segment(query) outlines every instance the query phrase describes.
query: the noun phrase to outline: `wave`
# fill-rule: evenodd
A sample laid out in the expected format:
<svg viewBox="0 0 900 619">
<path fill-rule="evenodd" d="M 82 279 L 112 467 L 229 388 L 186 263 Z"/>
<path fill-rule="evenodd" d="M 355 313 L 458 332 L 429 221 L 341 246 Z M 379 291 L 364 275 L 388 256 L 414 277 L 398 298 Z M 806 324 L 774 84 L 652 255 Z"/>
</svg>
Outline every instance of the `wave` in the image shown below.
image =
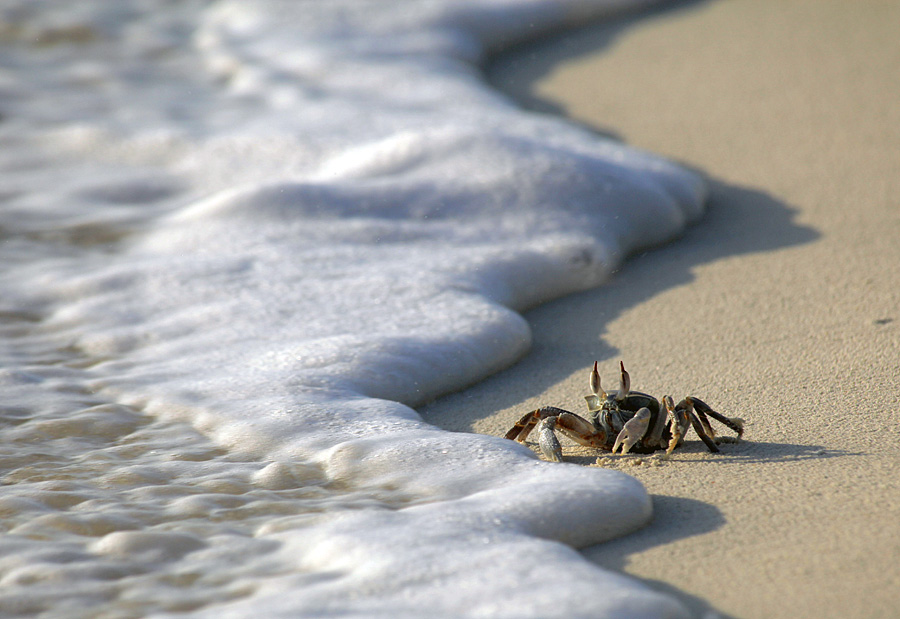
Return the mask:
<svg viewBox="0 0 900 619">
<path fill-rule="evenodd" d="M 32 240 L 23 268 L 4 275 L 5 309 L 43 312 L 41 328 L 91 360 L 81 380 L 110 400 L 166 420 L 186 421 L 228 450 L 280 466 L 312 466 L 335 488 L 378 497 L 369 509 L 325 509 L 325 515 L 286 528 L 262 527 L 253 534 L 279 543 L 271 558 L 292 568 L 277 578 L 257 573 L 253 595 L 209 608 L 207 614 L 410 616 L 636 616 L 680 614 L 676 601 L 586 563 L 572 550 L 638 529 L 651 517 L 650 499 L 638 482 L 618 472 L 539 462 L 530 450 L 502 438 L 444 432 L 424 423 L 413 408 L 511 365 L 530 348 L 529 328 L 517 311 L 601 283 L 628 253 L 669 240 L 702 211 L 706 190 L 701 178 L 664 160 L 602 138 L 560 119 L 524 112 L 485 85 L 478 65 L 494 49 L 641 2 L 535 1 L 284 2 L 259 0 L 210 3 L 80 3 L 78 9 L 45 5 L 23 11 L 20 29 L 91 34 L 21 53 L 21 65 L 32 72 L 8 111 L 17 155 L 34 160 L 3 216 L 7 233 Z M 74 106 L 30 108 L 15 102 L 52 88 L 71 94 Z M 58 62 L 74 45 L 78 60 Z"/>
</svg>

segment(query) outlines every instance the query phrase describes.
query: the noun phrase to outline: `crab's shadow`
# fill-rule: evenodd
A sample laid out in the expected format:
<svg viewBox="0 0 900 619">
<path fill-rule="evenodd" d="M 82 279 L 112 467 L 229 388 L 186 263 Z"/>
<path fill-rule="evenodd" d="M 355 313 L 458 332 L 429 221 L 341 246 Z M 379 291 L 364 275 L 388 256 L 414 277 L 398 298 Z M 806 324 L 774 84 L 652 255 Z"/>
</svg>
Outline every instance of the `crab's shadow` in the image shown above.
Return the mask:
<svg viewBox="0 0 900 619">
<path fill-rule="evenodd" d="M 733 446 L 726 445 L 722 447 L 722 452 L 710 455 L 702 461 L 713 464 L 726 460 L 743 464 L 766 463 L 780 463 L 785 462 L 815 460 L 866 455 L 860 452 L 854 452 L 838 449 L 833 449 L 818 445 L 768 442 L 760 441 L 745 441 Z"/>
<path fill-rule="evenodd" d="M 703 443 L 695 437 L 691 437 L 671 455 L 672 463 L 677 463 L 681 455 L 702 454 L 703 458 L 690 458 L 691 467 L 717 466 L 723 463 L 759 464 L 814 460 L 863 455 L 863 453 L 827 448 L 819 445 L 750 441 L 746 440 L 736 444 L 728 444 L 720 445 L 720 453 L 709 453 Z M 642 456 L 635 454 L 613 456 L 605 452 L 599 452 L 568 443 L 563 446 L 565 462 L 586 466 L 594 464 L 598 458 L 605 456 L 626 462 L 640 458 L 653 459 L 664 452 Z M 537 452 L 537 444 L 530 440 L 526 443 Z"/>
</svg>

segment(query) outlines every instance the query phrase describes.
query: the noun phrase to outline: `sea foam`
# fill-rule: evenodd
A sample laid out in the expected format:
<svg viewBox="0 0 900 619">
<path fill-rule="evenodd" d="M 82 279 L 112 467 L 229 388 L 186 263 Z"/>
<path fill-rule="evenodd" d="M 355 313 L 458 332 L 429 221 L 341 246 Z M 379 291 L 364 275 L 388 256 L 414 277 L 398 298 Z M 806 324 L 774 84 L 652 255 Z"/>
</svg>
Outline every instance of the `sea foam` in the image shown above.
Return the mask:
<svg viewBox="0 0 900 619">
<path fill-rule="evenodd" d="M 529 350 L 530 329 L 518 312 L 549 299 L 598 285 L 629 252 L 670 239 L 701 211 L 706 191 L 700 178 L 661 159 L 604 139 L 560 119 L 523 112 L 484 83 L 478 64 L 502 46 L 641 2 L 553 1 L 278 2 L 272 0 L 168 3 L 137 2 L 13 3 L 4 9 L 10 61 L 5 133 L 3 226 L 7 239 L 3 310 L 17 325 L 6 360 L 11 394 L 84 390 L 83 411 L 35 416 L 17 432 L 30 440 L 51 435 L 60 450 L 78 437 L 119 467 L 103 475 L 159 517 L 136 516 L 97 487 L 78 486 L 80 503 L 104 505 L 105 516 L 53 512 L 13 533 L 36 539 L 44 526 L 94 540 L 70 548 L 81 563 L 181 566 L 171 574 L 204 571 L 246 543 L 251 566 L 212 583 L 209 596 L 195 599 L 163 579 L 97 593 L 96 600 L 187 599 L 156 609 L 224 615 L 493 616 L 679 616 L 684 610 L 673 600 L 588 564 L 572 549 L 628 533 L 650 519 L 650 500 L 638 482 L 617 472 L 540 462 L 529 449 L 501 438 L 444 432 L 423 422 L 412 408 L 507 367 Z M 121 463 L 121 446 L 140 434 L 146 412 L 158 420 L 160 436 L 187 422 L 218 445 L 174 450 L 199 455 L 158 462 L 139 449 L 132 465 Z M 28 514 L 47 502 L 44 485 L 9 501 L 10 514 Z M 29 371 L 48 350 L 63 350 L 67 372 Z M 222 525 L 199 523 L 208 512 L 245 524 L 239 544 Z M 16 480 L 37 480 L 28 463 Z M 15 583 L 31 579 L 17 563 Z"/>
</svg>

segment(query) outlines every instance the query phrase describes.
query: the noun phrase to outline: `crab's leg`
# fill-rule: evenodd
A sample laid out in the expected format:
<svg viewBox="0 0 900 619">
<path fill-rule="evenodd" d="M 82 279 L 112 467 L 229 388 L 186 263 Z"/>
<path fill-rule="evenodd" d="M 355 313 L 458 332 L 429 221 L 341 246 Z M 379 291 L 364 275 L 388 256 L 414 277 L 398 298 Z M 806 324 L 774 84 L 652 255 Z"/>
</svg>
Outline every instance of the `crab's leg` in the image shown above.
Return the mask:
<svg viewBox="0 0 900 619">
<path fill-rule="evenodd" d="M 693 412 L 699 420 L 706 435 L 712 439 L 716 441 L 716 434 L 704 412 L 698 408 L 694 406 Z"/>
<path fill-rule="evenodd" d="M 651 416 L 650 410 L 646 407 L 641 407 L 634 416 L 624 424 L 623 428 L 616 438 L 612 451 L 615 455 L 621 444 L 623 455 L 627 453 L 637 442 L 641 440 L 648 429 Z"/>
<path fill-rule="evenodd" d="M 671 397 L 667 395 L 663 397 L 662 403 L 669 416 L 670 422 L 669 422 L 671 437 L 664 457 L 667 459 L 683 439 L 689 423 L 688 417 L 685 410 L 676 408 Z"/>
<path fill-rule="evenodd" d="M 557 421 L 557 417 L 547 417 L 542 420 L 538 426 L 539 444 L 542 454 L 549 460 L 555 462 L 562 462 L 562 453 L 561 446 L 553 431 Z"/>
<path fill-rule="evenodd" d="M 505 439 L 516 440 L 522 443 L 531 431 L 535 424 L 534 416 L 537 411 L 531 411 L 518 420 L 513 426 L 505 435 Z"/>
<path fill-rule="evenodd" d="M 555 417 L 568 411 L 554 407 L 543 407 L 543 408 L 532 411 L 522 416 L 506 434 L 504 438 L 520 442 L 524 442 L 538 422 L 549 417 Z"/>
<path fill-rule="evenodd" d="M 720 451 L 715 442 L 704 430 L 703 426 L 693 411 L 689 410 L 687 412 L 691 422 L 691 424 L 698 435 L 712 453 L 717 453 Z"/>
<path fill-rule="evenodd" d="M 708 415 L 732 429 L 740 438 L 743 433 L 743 420 L 739 418 L 729 418 L 717 412 L 704 402 L 698 398 L 691 396 L 684 399 L 690 401 L 694 409 L 699 413 Z"/>
<path fill-rule="evenodd" d="M 688 397 L 678 403 L 674 410 L 690 421 L 690 424 L 711 452 L 720 452 L 715 442 L 707 433 L 704 426 L 708 427 L 710 422 L 704 418 L 705 424 L 700 421 L 695 413 L 694 405 L 696 400 Z M 702 411 L 696 411 L 699 415 L 704 416 Z"/>
</svg>

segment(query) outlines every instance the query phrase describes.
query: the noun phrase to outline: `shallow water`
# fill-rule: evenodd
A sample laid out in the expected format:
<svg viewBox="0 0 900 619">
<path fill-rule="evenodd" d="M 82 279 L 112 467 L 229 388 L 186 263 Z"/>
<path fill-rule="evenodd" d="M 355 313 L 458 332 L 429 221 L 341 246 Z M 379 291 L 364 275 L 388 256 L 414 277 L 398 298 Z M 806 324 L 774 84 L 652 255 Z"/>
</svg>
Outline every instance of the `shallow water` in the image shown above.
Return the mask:
<svg viewBox="0 0 900 619">
<path fill-rule="evenodd" d="M 368 508 L 379 503 L 376 497 L 331 489 L 320 468 L 296 462 L 285 464 L 261 462 L 236 456 L 214 445 L 186 423 L 159 421 L 127 406 L 110 402 L 85 388 L 86 373 L 77 367 L 86 360 L 73 353 L 55 350 L 17 350 L 17 332 L 27 331 L 28 317 L 5 316 L 3 367 L 8 368 L 25 355 L 35 364 L 1 372 L 4 397 L 0 430 L 0 454 L 2 533 L 0 537 L 0 611 L 6 616 L 27 615 L 140 617 L 158 611 L 186 611 L 252 594 L 254 587 L 246 579 L 269 576 L 287 570 L 269 557 L 278 544 L 257 534 L 278 529 L 327 510 Z"/>
<path fill-rule="evenodd" d="M 224 614 L 405 616 L 479 614 L 515 616 L 679 614 L 678 603 L 587 564 L 572 550 L 640 527 L 650 515 L 650 501 L 640 484 L 617 472 L 542 464 L 529 450 L 504 439 L 445 432 L 424 423 L 411 407 L 507 367 L 527 351 L 531 334 L 517 310 L 600 282 L 627 252 L 670 238 L 701 210 L 706 190 L 699 178 L 655 157 L 601 139 L 561 120 L 523 113 L 485 85 L 477 65 L 491 48 L 609 10 L 609 2 L 409 2 L 135 2 L 9 3 L 2 10 L 2 209 L 0 223 L 3 415 L 4 555 L 0 607 L 12 614 L 127 616 L 188 610 Z M 548 570 L 559 577 L 552 589 L 541 584 Z M 598 593 L 587 600 L 577 593 L 588 585 Z"/>
</svg>

